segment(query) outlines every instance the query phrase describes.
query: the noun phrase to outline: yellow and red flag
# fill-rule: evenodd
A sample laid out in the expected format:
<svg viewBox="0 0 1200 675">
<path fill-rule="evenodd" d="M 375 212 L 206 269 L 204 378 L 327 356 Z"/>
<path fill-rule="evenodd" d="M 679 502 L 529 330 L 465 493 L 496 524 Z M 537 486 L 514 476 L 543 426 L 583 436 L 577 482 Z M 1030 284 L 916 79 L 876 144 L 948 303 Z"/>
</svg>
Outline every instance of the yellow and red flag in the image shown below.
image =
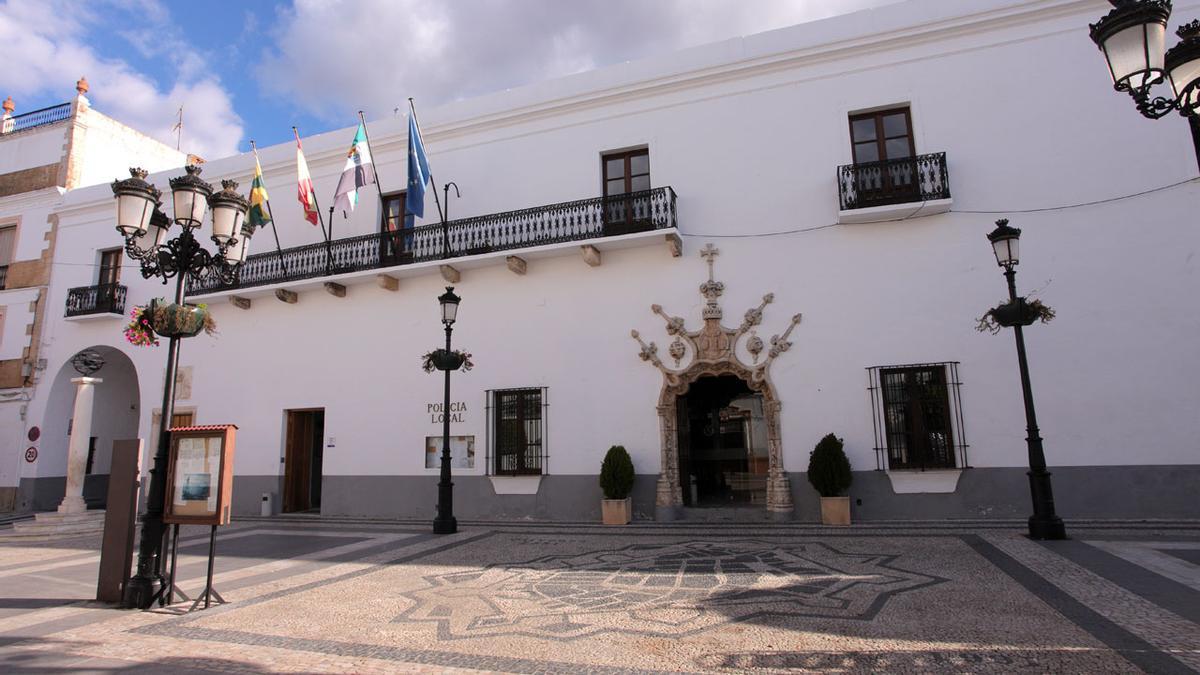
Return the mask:
<svg viewBox="0 0 1200 675">
<path fill-rule="evenodd" d="M 305 219 L 314 225 L 318 225 L 319 215 L 316 203 L 316 198 L 311 178 L 303 152 L 301 143 L 298 133 L 293 130 L 296 134 L 297 152 L 297 166 L 298 174 L 297 195 L 305 213 Z"/>
</svg>

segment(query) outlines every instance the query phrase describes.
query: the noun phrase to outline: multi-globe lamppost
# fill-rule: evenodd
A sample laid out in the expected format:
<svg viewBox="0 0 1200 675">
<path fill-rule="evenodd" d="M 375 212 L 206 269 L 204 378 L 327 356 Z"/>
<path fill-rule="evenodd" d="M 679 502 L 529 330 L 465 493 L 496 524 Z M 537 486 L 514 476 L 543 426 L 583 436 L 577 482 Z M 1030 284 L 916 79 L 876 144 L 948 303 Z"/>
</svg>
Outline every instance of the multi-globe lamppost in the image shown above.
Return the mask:
<svg viewBox="0 0 1200 675">
<path fill-rule="evenodd" d="M 444 372 L 443 438 L 438 493 L 437 513 L 433 525 L 434 534 L 454 534 L 457 530 L 457 523 L 453 513 L 453 485 L 451 477 L 450 422 L 450 373 L 462 365 L 462 360 L 451 351 L 451 341 L 452 327 L 456 319 L 457 309 L 462 298 L 453 293 L 453 287 L 446 287 L 446 292 L 438 298 L 441 308 L 442 321 L 445 327 L 446 347 L 436 367 Z"/>
<path fill-rule="evenodd" d="M 160 277 L 164 285 L 174 276 L 176 280 L 174 302 L 181 306 L 184 302 L 189 278 L 215 274 L 225 283 L 235 282 L 241 264 L 245 259 L 253 229 L 245 220 L 249 202 L 236 191 L 236 181 L 222 181 L 223 189 L 214 194 L 212 186 L 200 178 L 200 167 L 188 165 L 184 176 L 170 179 L 174 221 L 181 231 L 170 240 L 172 221 L 160 210 L 162 192 L 146 181 L 147 172 L 139 168 L 130 169 L 131 178 L 113 182 L 112 187 L 117 203 L 117 229 L 125 239 L 125 251 L 140 264 L 143 278 Z M 136 574 L 126 584 L 124 599 L 126 608 L 149 608 L 161 591 L 163 576 L 161 556 L 164 529 L 162 519 L 165 502 L 170 423 L 173 415 L 174 390 L 179 354 L 179 336 L 170 336 L 157 447 L 150 472 L 150 483 L 140 540 Z M 212 211 L 212 238 L 218 252 L 212 255 L 202 247 L 196 235 L 210 206 Z"/>
<path fill-rule="evenodd" d="M 1056 515 L 1051 482 L 1051 475 L 1047 468 L 1042 441 L 1036 420 L 1022 328 L 1032 322 L 1033 317 L 1025 309 L 1025 298 L 1017 296 L 1015 282 L 1015 266 L 1019 263 L 1018 246 L 1021 230 L 1009 226 L 1006 219 L 996 221 L 996 228 L 987 236 L 993 247 L 997 263 L 1004 269 L 1009 293 L 1009 305 L 1014 311 L 1013 320 L 1002 322 L 1014 330 L 1027 426 L 1028 473 L 1034 512 L 1028 522 L 1030 538 L 1041 540 L 1058 540 L 1066 538 L 1064 522 Z"/>
<path fill-rule="evenodd" d="M 1159 119 L 1174 111 L 1187 118 L 1191 128 L 1198 163 L 1200 163 L 1200 20 L 1194 20 L 1176 29 L 1181 41 L 1165 52 L 1166 30 L 1171 10 L 1171 0 L 1109 0 L 1115 8 L 1090 27 L 1091 38 L 1104 53 L 1116 91 L 1128 91 L 1141 115 L 1151 119 Z M 1170 81 L 1173 97 L 1151 97 L 1150 92 L 1152 86 L 1166 79 Z"/>
</svg>

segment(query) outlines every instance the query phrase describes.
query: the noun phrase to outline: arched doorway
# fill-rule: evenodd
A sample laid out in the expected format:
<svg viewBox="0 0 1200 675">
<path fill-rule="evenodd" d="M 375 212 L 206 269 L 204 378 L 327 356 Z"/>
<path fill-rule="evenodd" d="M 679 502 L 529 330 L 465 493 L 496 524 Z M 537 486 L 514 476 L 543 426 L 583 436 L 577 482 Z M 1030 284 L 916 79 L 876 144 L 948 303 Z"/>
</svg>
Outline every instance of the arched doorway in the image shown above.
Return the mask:
<svg viewBox="0 0 1200 675">
<path fill-rule="evenodd" d="M 725 285 L 713 279 L 713 261 L 719 252 L 709 244 L 701 252 L 709 267 L 709 279 L 699 287 L 707 302 L 702 311 L 703 325 L 698 331 L 687 331 L 684 318 L 667 315 L 659 304 L 650 309 L 665 320 L 667 333 L 674 338 L 667 351 L 676 367 L 667 366 L 659 356 L 657 344 L 644 342 L 636 330 L 630 334 L 641 346 L 640 357 L 662 371 L 663 383 L 657 407 L 661 433 L 661 467 L 656 493 L 656 518 L 673 520 L 681 507 L 693 503 L 761 501 L 773 518 L 790 519 L 793 508 L 790 484 L 783 466 L 779 414 L 782 407 L 769 378 L 769 367 L 777 357 L 790 348 L 789 335 L 802 318 L 796 313 L 784 332 L 771 337 L 768 343 L 756 334 L 765 307 L 774 300 L 772 293 L 764 296 L 760 305 L 747 311 L 740 326 L 734 330 L 721 325 L 723 311 L 718 302 Z M 743 440 L 739 449 L 735 437 L 738 431 L 754 436 Z M 703 437 L 708 424 L 714 425 L 707 444 Z M 692 475 L 698 481 L 694 500 L 692 493 Z M 723 415 L 728 425 L 728 436 L 721 429 Z M 694 435 L 698 426 L 701 437 Z"/>
<path fill-rule="evenodd" d="M 83 495 L 90 506 L 103 506 L 107 493 L 107 484 L 113 441 L 137 438 L 139 429 L 139 390 L 136 369 L 127 355 L 114 347 L 99 345 L 86 348 L 101 354 L 106 364 L 92 376 L 103 380 L 96 388 L 89 442 L 89 457 Z M 70 380 L 80 376 L 71 363 L 72 353 L 57 371 L 49 392 L 42 425 L 43 431 L 37 466 L 37 476 L 32 497 L 34 510 L 51 510 L 57 508 L 65 493 L 67 460 L 72 421 L 76 387 Z"/>
<path fill-rule="evenodd" d="M 682 480 L 682 505 L 692 507 L 747 506 L 765 507 L 769 457 L 763 394 L 751 389 L 748 383 L 734 375 L 702 376 L 676 399 L 679 474 Z"/>
</svg>

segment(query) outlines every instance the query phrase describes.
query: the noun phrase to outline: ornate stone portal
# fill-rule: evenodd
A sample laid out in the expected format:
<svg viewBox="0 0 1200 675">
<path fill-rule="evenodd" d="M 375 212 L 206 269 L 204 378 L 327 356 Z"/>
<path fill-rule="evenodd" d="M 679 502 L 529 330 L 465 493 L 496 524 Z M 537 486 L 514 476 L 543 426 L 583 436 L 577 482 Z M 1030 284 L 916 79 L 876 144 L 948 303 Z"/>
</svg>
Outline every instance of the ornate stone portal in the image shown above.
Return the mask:
<svg viewBox="0 0 1200 675">
<path fill-rule="evenodd" d="M 683 503 L 679 466 L 677 418 L 677 397 L 686 394 L 693 382 L 704 376 L 734 375 L 744 381 L 752 390 L 761 394 L 768 434 L 767 510 L 780 519 L 790 517 L 793 507 L 789 481 L 783 467 L 779 412 L 781 404 L 769 377 L 769 367 L 776 358 L 791 347 L 788 337 L 801 320 L 801 314 L 795 314 L 784 333 L 770 337 L 769 348 L 755 330 L 762 322 L 764 308 L 774 300 L 773 294 L 764 295 L 760 305 L 747 311 L 740 326 L 735 329 L 725 328 L 721 322 L 724 311 L 718 302 L 725 286 L 713 277 L 714 260 L 720 251 L 708 243 L 700 254 L 708 263 L 709 279 L 699 287 L 707 302 L 702 310 L 703 326 L 699 331 L 687 331 L 684 318 L 667 315 L 660 305 L 652 305 L 651 310 L 665 320 L 667 333 L 674 338 L 667 351 L 675 366 L 664 365 L 655 342 L 645 343 L 636 329 L 630 333 L 641 346 L 640 357 L 660 370 L 664 379 L 657 409 L 660 419 L 662 453 L 660 474 L 657 485 L 656 509 L 658 518 L 671 518 Z M 744 348 L 751 361 L 748 365 L 739 355 L 739 348 Z"/>
</svg>

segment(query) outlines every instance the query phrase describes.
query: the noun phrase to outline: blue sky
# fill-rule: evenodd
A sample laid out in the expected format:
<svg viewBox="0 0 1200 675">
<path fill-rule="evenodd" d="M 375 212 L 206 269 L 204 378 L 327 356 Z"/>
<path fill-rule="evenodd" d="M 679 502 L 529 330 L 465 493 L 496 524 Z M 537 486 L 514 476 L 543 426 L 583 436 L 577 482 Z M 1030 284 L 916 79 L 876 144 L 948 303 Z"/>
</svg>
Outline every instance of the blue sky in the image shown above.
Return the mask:
<svg viewBox="0 0 1200 675">
<path fill-rule="evenodd" d="M 76 78 L 86 74 L 92 89 L 88 96 L 96 109 L 172 145 L 177 109 L 184 105 L 183 150 L 212 158 L 247 150 L 251 139 L 264 146 L 290 141 L 293 124 L 306 136 L 354 124 L 359 108 L 371 119 L 391 114 L 412 95 L 419 105 L 429 106 L 665 52 L 889 3 L 896 0 L 607 0 L 297 0 L 286 2 L 211 0 L 0 0 L 0 44 L 5 46 L 4 66 L 0 71 L 0 97 L 12 95 L 18 114 L 70 100 Z"/>
</svg>

